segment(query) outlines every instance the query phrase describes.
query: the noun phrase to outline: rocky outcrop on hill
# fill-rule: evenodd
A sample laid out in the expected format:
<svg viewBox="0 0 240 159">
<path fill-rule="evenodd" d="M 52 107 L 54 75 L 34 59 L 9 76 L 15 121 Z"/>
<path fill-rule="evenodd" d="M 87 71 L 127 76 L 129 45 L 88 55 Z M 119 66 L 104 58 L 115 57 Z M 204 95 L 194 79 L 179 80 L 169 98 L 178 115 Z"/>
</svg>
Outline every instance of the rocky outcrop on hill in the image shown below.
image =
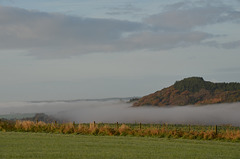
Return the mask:
<svg viewBox="0 0 240 159">
<path fill-rule="evenodd" d="M 215 83 L 208 81 L 203 81 L 205 80 L 201 77 L 189 77 L 191 78 L 186 78 L 180 81 L 175 82 L 175 84 L 169 87 L 148 95 L 141 98 L 137 101 L 133 103 L 133 106 L 137 106 L 150 105 L 157 106 L 178 105 L 180 106 L 185 105 L 200 105 L 220 103 L 226 103 L 239 102 L 240 100 L 240 83 L 233 82 L 229 83 Z"/>
</svg>

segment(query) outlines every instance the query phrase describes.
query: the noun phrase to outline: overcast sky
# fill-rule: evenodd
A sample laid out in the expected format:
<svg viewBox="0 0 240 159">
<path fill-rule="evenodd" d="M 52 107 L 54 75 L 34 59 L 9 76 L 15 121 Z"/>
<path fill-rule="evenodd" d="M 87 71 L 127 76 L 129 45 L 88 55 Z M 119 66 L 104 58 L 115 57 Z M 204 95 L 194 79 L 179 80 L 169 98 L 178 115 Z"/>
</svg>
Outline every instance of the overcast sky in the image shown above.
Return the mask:
<svg viewBox="0 0 240 159">
<path fill-rule="evenodd" d="M 0 0 L 0 101 L 56 100 L 117 97 L 142 96 L 159 90 L 172 84 L 177 80 L 192 76 L 200 76 L 207 80 L 218 82 L 240 82 L 240 0 L 170 0 L 166 1 L 148 0 L 43 0 Z"/>
</svg>

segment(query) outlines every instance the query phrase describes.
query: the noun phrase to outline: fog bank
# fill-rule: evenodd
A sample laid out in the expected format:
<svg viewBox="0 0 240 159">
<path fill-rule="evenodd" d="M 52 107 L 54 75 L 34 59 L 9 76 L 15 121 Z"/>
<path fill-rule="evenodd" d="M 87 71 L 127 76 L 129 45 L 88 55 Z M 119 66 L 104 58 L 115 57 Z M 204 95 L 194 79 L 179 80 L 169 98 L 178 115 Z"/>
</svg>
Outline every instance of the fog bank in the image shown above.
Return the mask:
<svg viewBox="0 0 240 159">
<path fill-rule="evenodd" d="M 81 100 L 83 101 L 79 101 L 49 102 L 20 102 L 0 103 L 0 115 L 8 114 L 13 113 L 45 113 L 61 119 L 83 123 L 97 121 L 95 122 L 114 123 L 112 122 L 129 123 L 139 122 L 146 123 L 160 123 L 183 124 L 192 124 L 213 125 L 217 124 L 219 125 L 226 124 L 230 124 L 236 126 L 240 126 L 240 103 L 226 104 L 218 104 L 203 106 L 186 106 L 164 107 L 154 107 L 150 106 L 140 107 L 131 107 L 131 103 L 126 103 L 126 101 L 120 100 L 95 100 L 87 101 Z"/>
</svg>

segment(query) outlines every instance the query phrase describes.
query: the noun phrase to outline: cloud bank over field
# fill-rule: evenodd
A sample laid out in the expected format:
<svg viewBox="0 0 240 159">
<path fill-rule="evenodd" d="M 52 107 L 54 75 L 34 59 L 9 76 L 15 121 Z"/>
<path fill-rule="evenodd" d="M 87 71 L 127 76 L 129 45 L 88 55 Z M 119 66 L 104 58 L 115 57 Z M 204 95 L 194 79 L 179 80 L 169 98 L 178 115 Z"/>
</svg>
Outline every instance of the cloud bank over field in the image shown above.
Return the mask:
<svg viewBox="0 0 240 159">
<path fill-rule="evenodd" d="M 240 103 L 226 104 L 219 104 L 203 106 L 187 106 L 165 107 L 131 107 L 131 104 L 125 102 L 120 100 L 91 100 L 93 101 L 57 102 L 45 102 L 33 103 L 29 102 L 15 103 L 0 103 L 0 115 L 12 113 L 46 113 L 54 116 L 58 118 L 64 119 L 70 121 L 74 121 L 83 123 L 96 121 L 97 122 L 104 122 L 115 123 L 113 122 L 130 123 L 138 122 L 147 123 L 161 123 L 184 124 L 192 124 L 215 125 L 230 124 L 236 126 L 240 126 L 240 118 L 239 114 L 240 108 Z"/>
<path fill-rule="evenodd" d="M 222 43 L 212 39 L 224 35 L 211 33 L 203 31 L 199 28 L 217 24 L 221 24 L 226 22 L 239 24 L 240 20 L 240 12 L 229 6 L 218 1 L 211 2 L 207 1 L 199 1 L 195 2 L 185 1 L 166 6 L 156 14 L 143 18 L 142 21 L 136 22 L 124 20 L 112 19 L 80 17 L 54 13 L 49 13 L 32 10 L 23 9 L 11 7 L 0 6 L 0 46 L 1 50 L 25 50 L 29 55 L 40 58 L 63 58 L 90 53 L 121 52 L 144 50 L 151 50 L 155 51 L 195 45 L 203 45 L 215 47 L 220 47 L 228 49 L 239 47 L 239 40 L 235 41 L 229 41 Z"/>
</svg>

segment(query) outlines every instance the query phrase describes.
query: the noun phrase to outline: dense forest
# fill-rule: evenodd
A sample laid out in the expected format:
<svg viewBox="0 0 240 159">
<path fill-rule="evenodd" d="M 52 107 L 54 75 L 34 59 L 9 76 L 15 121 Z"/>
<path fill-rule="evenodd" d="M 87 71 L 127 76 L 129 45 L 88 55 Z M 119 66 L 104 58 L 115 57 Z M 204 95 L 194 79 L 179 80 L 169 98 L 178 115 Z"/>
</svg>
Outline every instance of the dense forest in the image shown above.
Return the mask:
<svg viewBox="0 0 240 159">
<path fill-rule="evenodd" d="M 240 100 L 240 83 L 235 82 L 227 83 L 214 83 L 209 81 L 205 81 L 202 77 L 189 77 L 191 78 L 186 78 L 180 81 L 176 81 L 175 84 L 167 88 L 165 88 L 152 94 L 145 96 L 141 98 L 133 104 L 133 106 L 152 105 L 158 106 L 173 105 L 200 105 L 207 104 L 224 103 L 239 102 Z"/>
</svg>

